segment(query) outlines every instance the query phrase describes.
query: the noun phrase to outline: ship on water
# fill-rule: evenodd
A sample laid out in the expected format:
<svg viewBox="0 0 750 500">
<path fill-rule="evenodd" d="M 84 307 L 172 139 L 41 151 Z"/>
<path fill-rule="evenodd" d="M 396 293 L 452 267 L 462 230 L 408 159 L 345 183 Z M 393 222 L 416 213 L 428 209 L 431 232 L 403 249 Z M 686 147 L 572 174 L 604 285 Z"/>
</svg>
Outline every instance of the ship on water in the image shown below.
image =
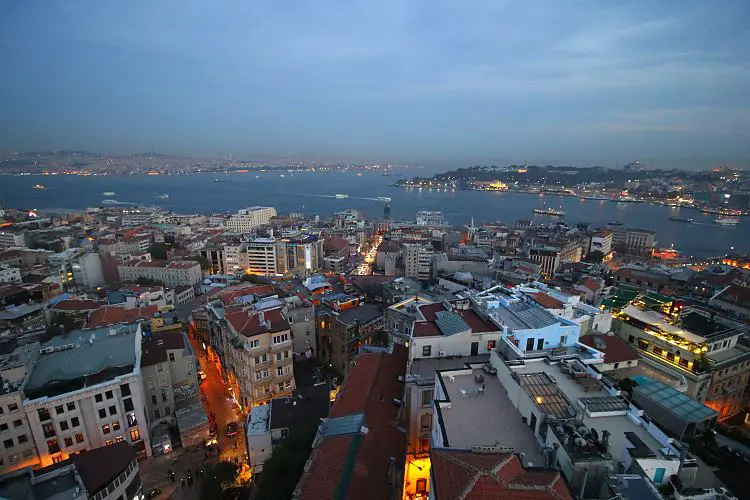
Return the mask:
<svg viewBox="0 0 750 500">
<path fill-rule="evenodd" d="M 668 218 L 670 221 L 688 223 L 693 223 L 695 219 L 691 218 L 684 218 L 672 216 Z"/>
<path fill-rule="evenodd" d="M 592 194 L 594 195 L 581 195 L 580 198 L 582 199 L 591 200 L 606 201 L 610 201 L 611 199 L 612 198 L 606 195 Z"/>
<path fill-rule="evenodd" d="M 714 220 L 715 223 L 721 225 L 732 226 L 738 224 L 739 224 L 740 220 L 738 218 L 734 217 L 720 217 Z"/>
<path fill-rule="evenodd" d="M 535 209 L 532 211 L 536 214 L 552 216 L 561 217 L 565 215 L 565 212 L 561 210 L 557 210 L 552 208 L 545 208 L 543 209 Z"/>
<path fill-rule="evenodd" d="M 390 197 L 381 196 L 376 198 L 378 199 L 376 200 L 386 202 L 390 202 L 392 201 Z"/>
<path fill-rule="evenodd" d="M 335 198 L 340 199 L 344 199 L 349 198 L 349 195 L 347 194 L 337 194 L 336 193 Z"/>
<path fill-rule="evenodd" d="M 35 184 L 33 187 L 33 189 L 38 190 L 44 190 L 47 188 L 42 184 Z"/>
</svg>

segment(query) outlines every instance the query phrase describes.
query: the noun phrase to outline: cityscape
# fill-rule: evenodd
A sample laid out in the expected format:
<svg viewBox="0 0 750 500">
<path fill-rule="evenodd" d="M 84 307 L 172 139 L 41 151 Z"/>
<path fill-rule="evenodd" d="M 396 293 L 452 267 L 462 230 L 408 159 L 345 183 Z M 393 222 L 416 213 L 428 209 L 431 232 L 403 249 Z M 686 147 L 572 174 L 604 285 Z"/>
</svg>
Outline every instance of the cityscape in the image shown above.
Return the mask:
<svg viewBox="0 0 750 500">
<path fill-rule="evenodd" d="M 750 4 L 743 2 L 497 2 L 249 2 L 39 2 L 1 3 L 0 165 L 0 500 L 750 500 L 750 277 L 750 57 Z"/>
</svg>

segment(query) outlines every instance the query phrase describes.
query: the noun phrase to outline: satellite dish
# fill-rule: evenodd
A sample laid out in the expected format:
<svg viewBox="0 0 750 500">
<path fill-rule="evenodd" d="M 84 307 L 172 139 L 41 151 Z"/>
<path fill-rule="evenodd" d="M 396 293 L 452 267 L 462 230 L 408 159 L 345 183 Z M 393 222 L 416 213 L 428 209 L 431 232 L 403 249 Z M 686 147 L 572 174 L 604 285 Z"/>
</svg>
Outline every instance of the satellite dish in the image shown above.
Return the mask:
<svg viewBox="0 0 750 500">
<path fill-rule="evenodd" d="M 592 427 L 590 431 L 591 438 L 593 442 L 598 442 L 599 440 L 599 438 L 598 433 L 596 429 Z"/>
</svg>

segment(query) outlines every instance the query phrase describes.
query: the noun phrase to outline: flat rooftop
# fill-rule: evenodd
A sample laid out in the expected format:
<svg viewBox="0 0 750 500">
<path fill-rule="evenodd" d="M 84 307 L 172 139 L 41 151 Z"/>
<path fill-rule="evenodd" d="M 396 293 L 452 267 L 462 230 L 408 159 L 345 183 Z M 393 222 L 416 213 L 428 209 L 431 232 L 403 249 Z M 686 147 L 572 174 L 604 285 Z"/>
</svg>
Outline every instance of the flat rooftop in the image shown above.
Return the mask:
<svg viewBox="0 0 750 500">
<path fill-rule="evenodd" d="M 106 381 L 133 371 L 136 361 L 135 346 L 137 327 L 131 324 L 117 327 L 95 329 L 83 331 L 77 330 L 51 339 L 40 346 L 40 354 L 31 371 L 25 390 L 28 400 L 44 397 L 52 397 Z"/>
<path fill-rule="evenodd" d="M 526 454 L 526 460 L 541 465 L 543 462 L 538 443 L 529 426 L 523 423 L 519 414 L 509 399 L 505 389 L 497 377 L 484 374 L 484 395 L 476 395 L 477 383 L 473 374 L 457 375 L 451 378 L 445 373 L 441 374 L 451 408 L 447 408 L 443 403 L 440 411 L 443 419 L 447 441 L 451 448 L 469 449 L 473 446 L 489 446 L 497 443 L 501 446 L 509 447 Z M 467 392 L 466 397 L 461 394 L 461 389 Z M 480 369 L 473 373 L 483 373 Z"/>
<path fill-rule="evenodd" d="M 541 306 L 527 302 L 513 302 L 507 305 L 501 304 L 498 308 L 492 309 L 492 313 L 511 329 L 516 330 L 538 329 L 563 322 L 561 320 L 550 313 Z"/>
<path fill-rule="evenodd" d="M 407 375 L 415 376 L 424 381 L 430 380 L 434 380 L 436 372 L 440 370 L 449 370 L 466 368 L 468 363 L 473 365 L 489 363 L 490 354 L 483 354 L 483 355 L 446 358 L 417 358 L 413 360 L 409 368 Z"/>
</svg>

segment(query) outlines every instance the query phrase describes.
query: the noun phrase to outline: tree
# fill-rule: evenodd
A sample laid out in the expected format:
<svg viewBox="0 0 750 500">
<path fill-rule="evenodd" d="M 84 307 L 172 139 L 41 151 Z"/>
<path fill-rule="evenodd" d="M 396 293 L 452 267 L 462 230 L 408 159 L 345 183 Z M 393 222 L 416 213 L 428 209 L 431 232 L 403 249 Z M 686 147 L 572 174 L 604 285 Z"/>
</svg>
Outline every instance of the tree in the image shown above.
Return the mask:
<svg viewBox="0 0 750 500">
<path fill-rule="evenodd" d="M 264 464 L 260 479 L 256 500 L 273 500 L 287 498 L 291 498 L 295 488 L 303 472 L 304 467 L 312 451 L 312 444 L 317 431 L 317 422 L 298 429 L 281 442 L 279 446 L 275 448 L 272 455 Z"/>
<path fill-rule="evenodd" d="M 197 255 L 198 256 L 193 256 L 188 259 L 199 263 L 201 267 L 202 270 L 208 270 L 211 266 L 209 260 L 203 256 Z"/>
<path fill-rule="evenodd" d="M 232 484 L 237 474 L 237 468 L 233 463 L 227 462 L 219 462 L 208 467 L 205 473 L 205 478 L 202 484 L 200 498 L 202 500 L 214 500 L 220 498 L 222 492 L 227 483 Z"/>
<path fill-rule="evenodd" d="M 149 246 L 148 250 L 151 255 L 153 259 L 162 260 L 167 260 L 167 252 L 168 246 L 164 243 L 155 243 Z"/>
<path fill-rule="evenodd" d="M 246 273 L 242 275 L 241 280 L 243 282 L 248 282 L 256 284 L 266 284 L 266 281 L 261 277 L 256 275 L 250 274 L 246 274 Z"/>
</svg>

